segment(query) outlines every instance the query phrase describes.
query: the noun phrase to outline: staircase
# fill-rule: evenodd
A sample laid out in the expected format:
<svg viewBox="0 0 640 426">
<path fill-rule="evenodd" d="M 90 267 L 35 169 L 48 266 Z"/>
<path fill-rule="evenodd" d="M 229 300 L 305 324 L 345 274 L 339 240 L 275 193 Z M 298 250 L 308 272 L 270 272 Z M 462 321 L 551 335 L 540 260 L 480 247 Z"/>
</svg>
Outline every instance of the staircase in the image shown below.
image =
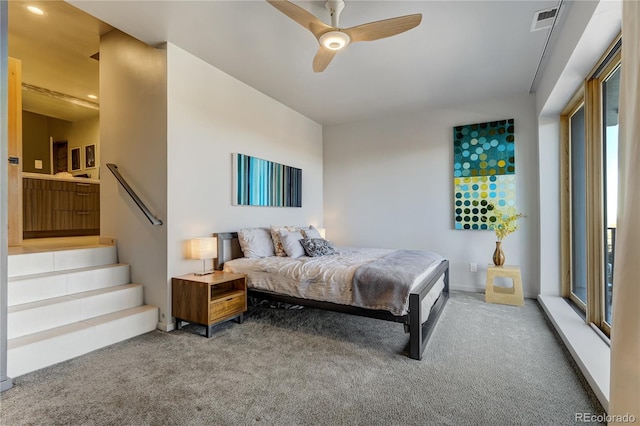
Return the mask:
<svg viewBox="0 0 640 426">
<path fill-rule="evenodd" d="M 8 341 L 7 368 L 9 377 L 16 377 L 87 353 L 120 341 L 154 330 L 158 320 L 158 307 L 143 305 L 143 285 L 130 283 L 130 266 L 118 263 L 116 244 L 96 244 L 90 247 L 71 247 L 53 251 L 35 251 L 8 255 Z"/>
</svg>

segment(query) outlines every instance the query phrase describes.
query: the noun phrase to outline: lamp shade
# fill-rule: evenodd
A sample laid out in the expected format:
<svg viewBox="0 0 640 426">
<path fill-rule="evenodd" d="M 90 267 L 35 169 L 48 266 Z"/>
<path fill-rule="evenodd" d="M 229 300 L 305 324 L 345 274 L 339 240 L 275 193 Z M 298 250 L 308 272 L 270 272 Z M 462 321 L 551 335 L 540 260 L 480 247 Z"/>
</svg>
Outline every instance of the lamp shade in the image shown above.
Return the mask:
<svg viewBox="0 0 640 426">
<path fill-rule="evenodd" d="M 326 229 L 324 228 L 316 228 L 323 239 L 327 238 L 326 237 Z"/>
<path fill-rule="evenodd" d="M 217 238 L 213 237 L 207 237 L 205 238 L 198 238 L 190 240 L 190 258 L 193 259 L 200 259 L 200 260 L 216 258 L 217 256 Z"/>
</svg>

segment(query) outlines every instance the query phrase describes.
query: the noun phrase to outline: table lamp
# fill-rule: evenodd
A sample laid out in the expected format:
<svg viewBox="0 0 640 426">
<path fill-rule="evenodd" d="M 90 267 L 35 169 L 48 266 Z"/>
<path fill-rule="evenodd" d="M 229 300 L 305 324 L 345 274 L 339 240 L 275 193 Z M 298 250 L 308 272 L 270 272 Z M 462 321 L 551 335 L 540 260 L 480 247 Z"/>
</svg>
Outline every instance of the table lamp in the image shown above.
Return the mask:
<svg viewBox="0 0 640 426">
<path fill-rule="evenodd" d="M 203 268 L 202 272 L 197 272 L 193 274 L 199 276 L 213 273 L 213 269 L 207 271 L 205 267 L 206 259 L 212 259 L 217 257 L 217 238 L 213 237 L 207 237 L 205 238 L 198 238 L 190 240 L 190 258 L 204 261 L 203 262 Z"/>
</svg>

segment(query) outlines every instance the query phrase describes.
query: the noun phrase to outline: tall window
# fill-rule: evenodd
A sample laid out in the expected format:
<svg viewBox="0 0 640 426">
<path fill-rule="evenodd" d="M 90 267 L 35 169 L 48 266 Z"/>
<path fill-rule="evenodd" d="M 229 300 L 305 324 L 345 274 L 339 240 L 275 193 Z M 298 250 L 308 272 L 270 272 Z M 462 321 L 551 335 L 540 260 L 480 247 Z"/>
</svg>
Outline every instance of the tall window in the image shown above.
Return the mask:
<svg viewBox="0 0 640 426">
<path fill-rule="evenodd" d="M 612 309 L 613 277 L 615 261 L 615 250 L 618 192 L 618 114 L 619 96 L 620 66 L 617 62 L 614 68 L 605 78 L 602 83 L 602 92 L 604 132 L 603 136 L 604 144 L 603 150 L 604 154 L 603 168 L 604 172 L 604 208 L 605 249 L 606 283 L 604 290 L 604 320 L 609 329 L 612 323 Z"/>
<path fill-rule="evenodd" d="M 611 46 L 562 114 L 561 119 L 563 148 L 562 153 L 562 217 L 563 293 L 584 313 L 586 321 L 594 324 L 609 336 L 611 328 L 613 283 L 615 268 L 615 249 L 618 183 L 618 112 L 621 41 L 619 37 Z"/>
</svg>

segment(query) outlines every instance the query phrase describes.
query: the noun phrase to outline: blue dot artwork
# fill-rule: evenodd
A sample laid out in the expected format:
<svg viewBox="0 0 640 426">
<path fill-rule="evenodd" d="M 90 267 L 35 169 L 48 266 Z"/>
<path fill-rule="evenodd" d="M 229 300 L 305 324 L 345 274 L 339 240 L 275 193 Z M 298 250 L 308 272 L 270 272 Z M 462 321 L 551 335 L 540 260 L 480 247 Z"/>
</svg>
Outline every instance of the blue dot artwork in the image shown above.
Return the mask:
<svg viewBox="0 0 640 426">
<path fill-rule="evenodd" d="M 462 214 L 454 210 L 454 228 L 464 230 L 493 230 L 489 220 L 492 211 L 486 207 L 491 204 L 499 208 L 515 208 L 516 201 L 515 166 L 515 131 L 514 118 L 496 121 L 458 126 L 453 127 L 454 157 L 453 166 L 455 200 L 460 200 L 460 204 L 456 203 L 458 209 L 463 205 L 469 208 L 473 202 L 473 212 L 466 211 Z"/>
</svg>

